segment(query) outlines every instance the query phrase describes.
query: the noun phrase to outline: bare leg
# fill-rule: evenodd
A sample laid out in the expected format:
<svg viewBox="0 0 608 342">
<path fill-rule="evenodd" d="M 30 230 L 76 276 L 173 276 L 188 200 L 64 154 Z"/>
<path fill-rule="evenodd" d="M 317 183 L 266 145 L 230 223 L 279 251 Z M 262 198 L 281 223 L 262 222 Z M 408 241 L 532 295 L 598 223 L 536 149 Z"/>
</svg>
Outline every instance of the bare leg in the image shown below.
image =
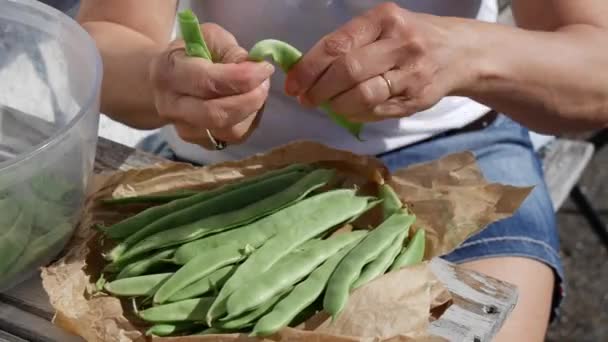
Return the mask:
<svg viewBox="0 0 608 342">
<path fill-rule="evenodd" d="M 499 257 L 464 263 L 463 266 L 518 286 L 519 299 L 514 310 L 505 323 L 494 341 L 499 342 L 513 341 L 524 342 L 544 342 L 549 319 L 554 285 L 554 274 L 551 268 L 543 263 L 532 259 L 516 257 Z"/>
</svg>

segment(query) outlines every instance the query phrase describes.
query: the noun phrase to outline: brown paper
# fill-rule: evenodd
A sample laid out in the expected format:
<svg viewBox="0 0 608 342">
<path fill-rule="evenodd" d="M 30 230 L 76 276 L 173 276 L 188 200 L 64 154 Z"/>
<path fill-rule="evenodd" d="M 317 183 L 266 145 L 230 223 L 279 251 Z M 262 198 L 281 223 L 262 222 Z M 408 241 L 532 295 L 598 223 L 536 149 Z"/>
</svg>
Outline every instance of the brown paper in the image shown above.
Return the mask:
<svg viewBox="0 0 608 342">
<path fill-rule="evenodd" d="M 126 302 L 92 290 L 104 263 L 99 253 L 107 247 L 93 228 L 94 224 L 111 224 L 142 208 L 137 206 L 114 207 L 102 205 L 98 199 L 148 194 L 181 189 L 206 189 L 295 163 L 313 163 L 337 169 L 345 185 L 355 184 L 362 189 L 376 189 L 378 184 L 387 182 L 393 186 L 402 200 L 418 218 L 412 230 L 425 229 L 428 237 L 425 261 L 447 253 L 492 222 L 508 217 L 516 210 L 530 192 L 530 188 L 517 188 L 506 185 L 486 183 L 471 153 L 454 154 L 433 162 L 417 165 L 398 171 L 391 176 L 384 165 L 377 159 L 334 149 L 313 142 L 296 142 L 243 160 L 202 167 L 173 163 L 160 164 L 146 168 L 106 174 L 96 176 L 81 222 L 63 257 L 42 270 L 43 285 L 49 295 L 52 306 L 58 311 L 53 323 L 89 341 L 144 341 L 145 327 L 133 317 Z M 297 328 L 286 328 L 274 335 L 264 339 L 252 338 L 245 335 L 213 335 L 197 337 L 155 338 L 154 341 L 320 341 L 439 341 L 443 339 L 427 335 L 427 329 L 430 321 L 438 318 L 431 316 L 432 309 L 450 304 L 451 297 L 444 285 L 439 282 L 425 263 L 386 274 L 353 292 L 343 313 L 333 322 L 322 311 Z"/>
</svg>

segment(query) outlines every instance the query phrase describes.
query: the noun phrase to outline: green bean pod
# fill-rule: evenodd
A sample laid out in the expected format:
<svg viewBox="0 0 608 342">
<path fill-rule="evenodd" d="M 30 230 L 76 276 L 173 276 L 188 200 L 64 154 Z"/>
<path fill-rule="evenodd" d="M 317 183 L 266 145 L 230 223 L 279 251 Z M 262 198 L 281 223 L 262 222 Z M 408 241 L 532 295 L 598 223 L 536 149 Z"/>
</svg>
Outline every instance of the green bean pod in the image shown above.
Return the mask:
<svg viewBox="0 0 608 342">
<path fill-rule="evenodd" d="M 116 296 L 127 297 L 152 296 L 156 291 L 173 273 L 158 273 L 160 274 L 155 274 L 119 279 L 113 281 L 105 284 L 104 289 L 109 293 Z"/>
<path fill-rule="evenodd" d="M 293 285 L 287 288 L 282 290 L 277 294 L 262 303 L 257 307 L 241 315 L 233 317 L 226 317 L 213 324 L 222 329 L 229 329 L 229 330 L 246 328 L 254 325 L 254 321 L 268 312 L 282 299 L 293 289 Z"/>
<path fill-rule="evenodd" d="M 416 217 L 402 213 L 395 213 L 383 222 L 375 229 L 370 232 L 340 263 L 328 281 L 327 289 L 325 293 L 323 306 L 325 311 L 331 315 L 335 320 L 346 304 L 353 284 L 359 277 L 364 266 L 376 258 L 386 249 L 390 246 L 398 235 L 409 230 L 411 225 L 415 220 Z"/>
<path fill-rule="evenodd" d="M 164 264 L 171 263 L 171 259 L 175 251 L 173 248 L 168 250 L 161 251 L 149 257 L 147 257 L 133 263 L 129 264 L 120 271 L 116 277 L 116 279 L 130 278 L 145 274 L 147 272 L 152 268 L 156 266 Z"/>
<path fill-rule="evenodd" d="M 164 204 L 172 201 L 189 197 L 200 193 L 203 191 L 198 191 L 185 189 L 171 192 L 147 195 L 133 196 L 117 198 L 102 199 L 101 202 L 105 204 L 111 205 L 139 203 Z"/>
<path fill-rule="evenodd" d="M 283 231 L 270 238 L 262 247 L 253 252 L 228 280 L 222 288 L 208 315 L 207 322 L 211 327 L 212 322 L 226 312 L 226 301 L 229 295 L 239 287 L 247 283 L 259 273 L 267 270 L 278 260 L 285 256 L 304 242 L 357 215 L 367 207 L 369 198 L 356 196 L 355 190 L 345 189 L 338 189 L 325 192 L 311 197 L 276 213 L 272 216 L 267 217 L 267 222 L 262 222 L 261 225 L 267 224 L 283 226 Z"/>
<path fill-rule="evenodd" d="M 210 297 L 204 297 L 200 298 L 192 299 L 152 307 L 138 312 L 138 316 L 142 319 L 148 322 L 157 323 L 188 322 L 200 322 L 204 321 L 207 312 L 214 299 Z"/>
<path fill-rule="evenodd" d="M 121 258 L 128 259 L 152 250 L 169 247 L 192 241 L 207 235 L 224 231 L 252 222 L 262 217 L 277 211 L 300 200 L 311 192 L 327 184 L 335 176 L 335 171 L 326 169 L 318 169 L 297 180 L 285 189 L 239 209 L 208 217 L 190 224 L 157 233 L 142 240 L 128 250 Z M 281 177 L 289 177 L 294 180 L 290 173 L 274 179 L 277 180 Z"/>
<path fill-rule="evenodd" d="M 422 261 L 424 257 L 425 251 L 426 240 L 425 239 L 425 231 L 423 228 L 419 228 L 416 232 L 411 240 L 406 247 L 404 247 L 400 255 L 396 258 L 391 267 L 389 271 L 394 271 L 404 267 L 416 264 Z"/>
<path fill-rule="evenodd" d="M 230 276 L 236 271 L 237 264 L 230 265 L 220 268 L 206 276 L 178 291 L 167 300 L 170 302 L 174 302 L 194 298 L 207 294 L 212 291 L 219 290 Z"/>
<path fill-rule="evenodd" d="M 189 9 L 187 9 L 178 13 L 178 21 L 181 33 L 186 46 L 186 52 L 188 56 L 203 58 L 210 61 L 213 61 L 212 55 L 204 39 L 197 16 Z"/>
<path fill-rule="evenodd" d="M 403 205 L 399 197 L 391 186 L 385 183 L 385 184 L 380 185 L 379 190 L 379 197 L 383 200 L 382 203 L 383 216 L 385 220 L 386 219 L 395 213 L 402 209 Z"/>
<path fill-rule="evenodd" d="M 243 260 L 249 255 L 250 251 L 244 250 L 235 244 L 230 243 L 216 249 L 204 251 L 195 258 L 190 261 L 183 266 L 158 289 L 154 296 L 154 303 L 162 304 L 167 302 L 170 298 L 181 290 L 217 270 L 223 267 L 234 264 Z"/>
<path fill-rule="evenodd" d="M 402 249 L 404 240 L 407 235 L 405 232 L 396 237 L 394 242 L 375 259 L 366 265 L 364 267 L 359 278 L 355 281 L 351 287 L 351 291 L 362 286 L 382 275 L 390 268 L 393 262 Z"/>
<path fill-rule="evenodd" d="M 30 234 L 32 230 L 32 215 L 24 210 L 20 210 L 18 206 L 14 208 L 19 211 L 19 213 L 13 222 L 2 228 L 6 228 L 0 236 L 0 275 L 4 276 L 19 258 L 26 247 L 30 238 Z M 12 216 L 9 211 L 8 215 Z"/>
<path fill-rule="evenodd" d="M 164 217 L 170 214 L 221 194 L 228 192 L 286 173 L 294 171 L 305 172 L 313 168 L 309 165 L 301 164 L 294 164 L 283 168 L 267 172 L 263 174 L 248 178 L 243 179 L 209 190 L 201 192 L 195 195 L 180 199 L 161 205 L 152 207 L 113 225 L 108 227 L 102 227 L 101 229 L 108 237 L 118 240 L 123 239 L 134 234 L 143 228 Z"/>
<path fill-rule="evenodd" d="M 290 324 L 304 310 L 311 306 L 322 293 L 326 286 L 328 280 L 341 260 L 361 241 L 356 240 L 332 256 L 320 266 L 316 269 L 303 281 L 296 285 L 294 289 L 284 298 L 268 313 L 262 317 L 255 323 L 251 336 L 266 336 L 271 335 Z"/>
<path fill-rule="evenodd" d="M 190 331 L 199 327 L 204 326 L 204 325 L 197 323 L 189 322 L 184 323 L 166 323 L 156 324 L 149 328 L 146 332 L 146 336 L 152 336 L 165 337 L 184 332 Z"/>
<path fill-rule="evenodd" d="M 363 238 L 367 233 L 363 230 L 340 234 L 325 240 L 315 241 L 315 243 L 300 249 L 295 250 L 278 261 L 265 272 L 234 291 L 229 297 L 226 303 L 227 312 L 231 316 L 237 316 L 243 313 L 254 309 L 278 294 L 305 278 L 321 264 L 344 247 Z"/>
<path fill-rule="evenodd" d="M 228 211 L 239 209 L 277 192 L 292 184 L 305 175 L 305 173 L 296 171 L 283 174 L 264 180 L 240 187 L 236 189 L 222 193 L 172 213 L 147 226 L 128 237 L 111 250 L 109 254 L 110 259 L 116 262 L 123 260 L 129 260 L 133 255 L 129 253 L 128 257 L 124 257 L 125 253 L 138 242 L 151 235 L 160 232 L 176 227 L 188 224 L 204 218 Z M 187 199 L 198 197 L 196 195 Z"/>
<path fill-rule="evenodd" d="M 283 72 L 288 73 L 292 68 L 302 57 L 302 53 L 297 49 L 289 44 L 279 40 L 271 39 L 267 39 L 258 42 L 252 47 L 249 53 L 249 59 L 256 61 L 262 61 L 267 58 L 271 58 L 273 62 L 279 65 Z M 363 125 L 359 123 L 355 123 L 348 121 L 345 117 L 334 112 L 326 102 L 325 104 L 320 105 L 328 114 L 333 121 L 344 128 L 356 138 L 359 140 Z"/>
</svg>

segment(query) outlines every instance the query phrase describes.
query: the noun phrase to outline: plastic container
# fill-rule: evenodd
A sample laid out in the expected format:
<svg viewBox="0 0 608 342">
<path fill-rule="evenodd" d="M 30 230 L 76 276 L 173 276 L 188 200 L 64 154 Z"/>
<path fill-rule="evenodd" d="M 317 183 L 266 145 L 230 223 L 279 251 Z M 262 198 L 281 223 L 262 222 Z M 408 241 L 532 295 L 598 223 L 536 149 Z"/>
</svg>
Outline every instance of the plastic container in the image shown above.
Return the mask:
<svg viewBox="0 0 608 342">
<path fill-rule="evenodd" d="M 93 40 L 74 20 L 53 8 L 32 0 L 0 0 L 0 291 L 5 291 L 34 274 L 39 268 L 58 256 L 71 236 L 81 215 L 86 190 L 92 175 L 99 122 L 99 96 L 102 72 L 101 60 Z"/>
</svg>

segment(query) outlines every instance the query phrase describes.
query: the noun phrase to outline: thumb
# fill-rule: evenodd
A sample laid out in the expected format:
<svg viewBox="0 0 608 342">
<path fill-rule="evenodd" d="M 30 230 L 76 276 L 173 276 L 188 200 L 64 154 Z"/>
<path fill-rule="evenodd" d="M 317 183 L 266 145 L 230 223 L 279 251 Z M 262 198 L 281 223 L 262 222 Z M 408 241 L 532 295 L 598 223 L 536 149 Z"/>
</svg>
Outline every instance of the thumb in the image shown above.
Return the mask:
<svg viewBox="0 0 608 342">
<path fill-rule="evenodd" d="M 201 25 L 201 29 L 203 36 L 212 55 L 214 61 L 222 63 L 239 63 L 247 60 L 248 52 L 239 45 L 235 37 L 229 32 L 217 24 L 211 23 L 206 23 Z"/>
</svg>

